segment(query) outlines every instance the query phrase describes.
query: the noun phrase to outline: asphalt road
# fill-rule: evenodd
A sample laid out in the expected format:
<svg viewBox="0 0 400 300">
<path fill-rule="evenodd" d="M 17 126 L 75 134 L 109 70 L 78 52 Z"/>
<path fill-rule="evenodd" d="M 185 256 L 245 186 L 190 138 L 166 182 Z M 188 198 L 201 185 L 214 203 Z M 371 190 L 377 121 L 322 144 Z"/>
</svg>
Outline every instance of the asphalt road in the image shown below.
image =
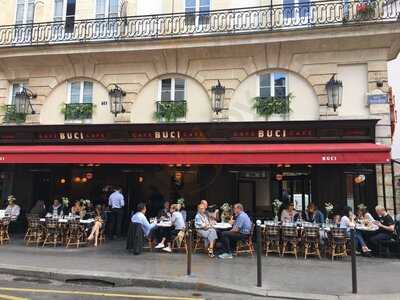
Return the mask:
<svg viewBox="0 0 400 300">
<path fill-rule="evenodd" d="M 80 299 L 87 300 L 127 299 L 144 300 L 223 300 L 227 299 L 238 300 L 255 300 L 268 299 L 265 297 L 258 297 L 234 294 L 206 293 L 197 291 L 160 289 L 137 287 L 113 287 L 97 286 L 82 284 L 71 284 L 62 282 L 36 279 L 32 278 L 0 275 L 0 300 L 45 300 L 49 299 L 76 300 Z"/>
</svg>

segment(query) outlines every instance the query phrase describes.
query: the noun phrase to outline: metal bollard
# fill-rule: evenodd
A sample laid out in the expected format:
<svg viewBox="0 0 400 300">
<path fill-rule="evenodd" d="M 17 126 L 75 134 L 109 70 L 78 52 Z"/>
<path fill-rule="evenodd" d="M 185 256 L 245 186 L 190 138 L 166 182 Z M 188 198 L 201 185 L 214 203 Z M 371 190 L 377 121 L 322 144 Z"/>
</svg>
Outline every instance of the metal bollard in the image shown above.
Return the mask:
<svg viewBox="0 0 400 300">
<path fill-rule="evenodd" d="M 259 220 L 257 220 L 256 225 L 257 223 L 256 230 L 256 242 L 257 262 L 257 287 L 261 287 L 262 285 L 262 265 L 261 261 L 262 245 L 261 229 L 260 224 L 261 226 L 261 221 Z"/>
<path fill-rule="evenodd" d="M 187 276 L 189 276 L 191 275 L 192 259 L 192 229 L 189 228 L 188 230 L 187 243 Z"/>
<path fill-rule="evenodd" d="M 352 278 L 352 293 L 356 294 L 358 293 L 357 280 L 357 272 L 356 261 L 356 257 L 355 250 L 356 252 L 355 239 L 355 229 L 353 228 L 350 229 L 351 237 L 351 258 Z"/>
</svg>

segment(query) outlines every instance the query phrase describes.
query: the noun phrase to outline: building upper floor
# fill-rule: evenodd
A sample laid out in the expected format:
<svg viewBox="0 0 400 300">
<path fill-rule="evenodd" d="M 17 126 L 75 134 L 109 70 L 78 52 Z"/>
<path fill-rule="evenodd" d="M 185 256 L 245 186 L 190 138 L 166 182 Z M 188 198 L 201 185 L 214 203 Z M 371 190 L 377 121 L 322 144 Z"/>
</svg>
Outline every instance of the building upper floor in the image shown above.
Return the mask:
<svg viewBox="0 0 400 300">
<path fill-rule="evenodd" d="M 400 0 L 331 0 L 327 1 L 305 0 L 156 0 L 149 1 L 140 0 L 0 0 L 0 47 L 30 46 L 98 42 L 115 42 L 141 40 L 151 40 L 219 36 L 237 36 L 244 33 L 250 34 L 295 31 L 309 34 L 315 30 L 332 26 L 354 32 L 353 27 L 363 25 L 372 26 L 398 22 L 400 14 Z M 332 35 L 334 32 L 324 32 Z"/>
</svg>

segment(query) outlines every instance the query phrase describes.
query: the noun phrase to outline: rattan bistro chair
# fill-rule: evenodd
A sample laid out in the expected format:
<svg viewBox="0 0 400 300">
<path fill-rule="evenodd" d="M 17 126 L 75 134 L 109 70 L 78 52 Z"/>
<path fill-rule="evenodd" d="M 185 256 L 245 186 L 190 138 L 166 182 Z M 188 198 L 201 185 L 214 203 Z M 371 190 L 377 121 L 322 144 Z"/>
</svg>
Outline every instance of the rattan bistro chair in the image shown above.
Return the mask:
<svg viewBox="0 0 400 300">
<path fill-rule="evenodd" d="M 45 232 L 45 237 L 42 248 L 43 247 L 47 245 L 51 245 L 55 247 L 58 245 L 62 244 L 62 236 L 59 224 L 57 220 L 51 218 L 47 218 L 49 219 L 46 219 Z"/>
<path fill-rule="evenodd" d="M 294 254 L 297 260 L 298 252 L 298 231 L 296 226 L 282 226 L 282 257 L 286 254 Z"/>
<path fill-rule="evenodd" d="M 66 241 L 66 248 L 70 247 L 71 246 L 76 246 L 76 248 L 79 248 L 80 246 L 87 245 L 87 237 L 84 228 L 80 223 L 79 221 L 74 221 L 69 224 L 67 236 Z"/>
<path fill-rule="evenodd" d="M 46 231 L 45 227 L 40 223 L 40 219 L 37 217 L 29 217 L 28 220 L 28 227 L 27 232 L 25 236 L 25 241 L 27 246 L 28 246 L 35 243 L 37 247 L 40 243 L 44 242 L 44 239 Z"/>
<path fill-rule="evenodd" d="M 347 255 L 347 234 L 346 229 L 338 228 L 331 228 L 331 230 L 329 236 L 329 250 L 332 260 L 333 261 L 335 257 L 346 257 Z"/>
<path fill-rule="evenodd" d="M 281 255 L 280 244 L 280 227 L 277 225 L 266 225 L 265 230 L 264 237 L 265 235 L 265 246 L 266 255 L 267 257 L 269 253 L 278 253 L 279 257 Z"/>
<path fill-rule="evenodd" d="M 2 218 L 4 219 L 0 220 L 0 245 L 2 245 L 10 242 L 9 229 L 9 227 L 11 220 L 8 216 L 7 218 Z"/>
<path fill-rule="evenodd" d="M 238 241 L 236 244 L 236 249 L 235 253 L 238 257 L 241 254 L 249 254 L 252 256 L 254 255 L 254 251 L 253 238 L 254 234 L 255 226 L 253 223 L 252 226 L 251 231 L 247 239 Z"/>
<path fill-rule="evenodd" d="M 317 258 L 321 259 L 320 248 L 320 236 L 319 227 L 315 226 L 312 227 L 308 226 L 304 228 L 303 235 L 304 257 L 306 260 L 309 255 L 313 255 L 319 257 Z"/>
</svg>

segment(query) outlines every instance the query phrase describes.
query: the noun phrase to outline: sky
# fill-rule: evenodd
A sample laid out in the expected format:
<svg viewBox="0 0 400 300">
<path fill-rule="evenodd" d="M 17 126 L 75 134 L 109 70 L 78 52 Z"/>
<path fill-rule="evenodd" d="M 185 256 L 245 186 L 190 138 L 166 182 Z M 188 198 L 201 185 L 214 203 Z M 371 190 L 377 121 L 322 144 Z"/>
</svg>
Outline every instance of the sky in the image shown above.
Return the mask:
<svg viewBox="0 0 400 300">
<path fill-rule="evenodd" d="M 392 158 L 400 158 L 400 53 L 396 60 L 388 62 L 388 78 L 389 84 L 392 88 L 394 92 L 396 99 L 397 120 L 398 120 L 393 140 L 392 153 Z"/>
</svg>

